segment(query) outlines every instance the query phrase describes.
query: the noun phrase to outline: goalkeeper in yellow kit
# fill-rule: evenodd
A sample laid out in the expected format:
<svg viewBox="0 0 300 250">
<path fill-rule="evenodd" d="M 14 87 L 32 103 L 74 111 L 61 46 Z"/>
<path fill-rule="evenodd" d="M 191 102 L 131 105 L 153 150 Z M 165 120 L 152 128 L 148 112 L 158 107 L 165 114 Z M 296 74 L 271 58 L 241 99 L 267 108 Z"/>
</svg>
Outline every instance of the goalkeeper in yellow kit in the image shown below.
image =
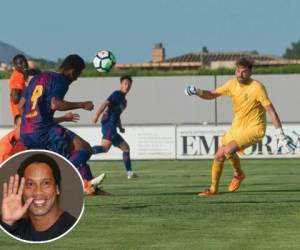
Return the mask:
<svg viewBox="0 0 300 250">
<path fill-rule="evenodd" d="M 236 79 L 229 80 L 223 85 L 212 91 L 198 89 L 192 85 L 186 88 L 185 93 L 190 96 L 195 95 L 201 98 L 208 100 L 214 99 L 222 95 L 230 96 L 232 100 L 234 115 L 231 128 L 222 138 L 218 149 L 215 155 L 212 167 L 211 179 L 211 184 L 208 190 L 199 193 L 198 196 L 209 196 L 218 194 L 218 187 L 225 159 L 227 158 L 234 171 L 234 175 L 228 187 L 228 192 L 234 192 L 239 188 L 241 183 L 245 178 L 245 174 L 241 168 L 240 159 L 237 152 L 242 153 L 244 149 L 258 142 L 264 137 L 266 128 L 266 111 L 270 116 L 273 124 L 276 129 L 276 135 L 278 139 L 278 147 L 286 146 L 290 151 L 294 150 L 296 146 L 292 143 L 284 133 L 282 129 L 281 122 L 274 107 L 269 99 L 265 88 L 262 83 L 251 78 L 253 63 L 246 58 L 241 58 L 236 63 L 236 68 L 235 73 Z"/>
</svg>

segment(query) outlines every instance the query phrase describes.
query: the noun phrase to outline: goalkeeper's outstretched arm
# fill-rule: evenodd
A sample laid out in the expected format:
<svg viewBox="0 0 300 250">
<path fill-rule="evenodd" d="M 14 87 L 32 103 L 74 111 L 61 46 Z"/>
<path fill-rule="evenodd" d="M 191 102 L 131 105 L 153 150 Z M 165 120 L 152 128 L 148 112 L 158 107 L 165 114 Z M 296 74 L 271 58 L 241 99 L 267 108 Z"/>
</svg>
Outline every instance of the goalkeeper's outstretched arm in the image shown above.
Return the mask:
<svg viewBox="0 0 300 250">
<path fill-rule="evenodd" d="M 203 99 L 210 100 L 214 99 L 222 95 L 214 91 L 206 90 L 202 90 L 197 88 L 193 85 L 189 85 L 185 90 L 185 94 L 189 96 L 194 95 L 195 95 Z"/>
<path fill-rule="evenodd" d="M 207 100 L 211 100 L 216 98 L 220 96 L 221 95 L 213 91 L 207 90 L 203 90 L 197 89 L 197 93 L 196 95 L 201 98 Z"/>
</svg>

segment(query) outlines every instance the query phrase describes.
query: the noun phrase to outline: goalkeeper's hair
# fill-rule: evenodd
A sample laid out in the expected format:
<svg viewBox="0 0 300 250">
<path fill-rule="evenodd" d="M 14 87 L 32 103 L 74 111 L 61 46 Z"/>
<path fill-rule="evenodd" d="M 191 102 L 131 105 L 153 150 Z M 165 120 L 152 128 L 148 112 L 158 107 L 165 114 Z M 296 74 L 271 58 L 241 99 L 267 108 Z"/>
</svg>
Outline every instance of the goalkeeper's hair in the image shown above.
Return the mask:
<svg viewBox="0 0 300 250">
<path fill-rule="evenodd" d="M 24 173 L 27 167 L 33 163 L 44 163 L 50 167 L 48 168 L 50 168 L 56 183 L 60 190 L 61 182 L 61 176 L 60 169 L 57 162 L 51 157 L 48 155 L 44 153 L 38 153 L 30 156 L 23 161 L 19 167 L 17 172 L 21 178 L 22 177 L 24 176 Z"/>
<path fill-rule="evenodd" d="M 253 62 L 250 58 L 242 57 L 243 58 L 239 58 L 236 62 L 236 66 L 238 67 L 241 66 L 246 68 L 250 70 L 252 70 L 254 62 L 253 64 Z"/>
</svg>

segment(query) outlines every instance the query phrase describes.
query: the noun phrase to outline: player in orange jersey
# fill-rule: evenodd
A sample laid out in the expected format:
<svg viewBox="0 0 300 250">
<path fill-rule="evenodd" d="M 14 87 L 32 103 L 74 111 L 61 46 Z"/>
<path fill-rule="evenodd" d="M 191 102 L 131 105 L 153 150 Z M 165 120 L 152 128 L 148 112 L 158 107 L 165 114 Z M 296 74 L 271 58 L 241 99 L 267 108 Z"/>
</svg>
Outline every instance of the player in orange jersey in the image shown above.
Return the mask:
<svg viewBox="0 0 300 250">
<path fill-rule="evenodd" d="M 13 155 L 26 149 L 20 137 L 20 132 L 21 116 L 17 115 L 14 120 L 14 129 L 0 139 L 0 164 L 6 160 L 8 158 Z"/>
<path fill-rule="evenodd" d="M 10 78 L 9 84 L 10 96 L 10 104 L 11 108 L 12 116 L 15 117 L 20 114 L 20 110 L 18 105 L 24 91 L 26 87 L 26 72 L 28 68 L 28 64 L 27 60 L 25 56 L 21 54 L 17 54 L 13 59 L 13 63 L 14 69 Z"/>
</svg>

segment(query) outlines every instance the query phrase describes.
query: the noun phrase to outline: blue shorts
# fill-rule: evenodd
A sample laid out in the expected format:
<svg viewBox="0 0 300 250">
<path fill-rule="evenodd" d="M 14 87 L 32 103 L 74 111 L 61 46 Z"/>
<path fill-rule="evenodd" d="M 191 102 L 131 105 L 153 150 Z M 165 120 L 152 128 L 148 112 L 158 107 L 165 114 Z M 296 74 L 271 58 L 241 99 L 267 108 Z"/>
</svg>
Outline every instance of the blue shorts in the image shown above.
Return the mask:
<svg viewBox="0 0 300 250">
<path fill-rule="evenodd" d="M 125 141 L 121 135 L 117 132 L 117 128 L 108 124 L 103 125 L 102 123 L 102 139 L 105 139 L 111 141 L 114 146 L 118 146 Z"/>
<path fill-rule="evenodd" d="M 69 157 L 69 148 L 72 143 L 73 140 L 76 136 L 76 134 L 69 130 L 58 124 L 55 125 L 45 132 L 41 132 L 33 134 L 25 134 L 21 135 L 21 137 L 25 145 L 28 149 L 44 149 L 56 152 L 66 157 Z"/>
</svg>

